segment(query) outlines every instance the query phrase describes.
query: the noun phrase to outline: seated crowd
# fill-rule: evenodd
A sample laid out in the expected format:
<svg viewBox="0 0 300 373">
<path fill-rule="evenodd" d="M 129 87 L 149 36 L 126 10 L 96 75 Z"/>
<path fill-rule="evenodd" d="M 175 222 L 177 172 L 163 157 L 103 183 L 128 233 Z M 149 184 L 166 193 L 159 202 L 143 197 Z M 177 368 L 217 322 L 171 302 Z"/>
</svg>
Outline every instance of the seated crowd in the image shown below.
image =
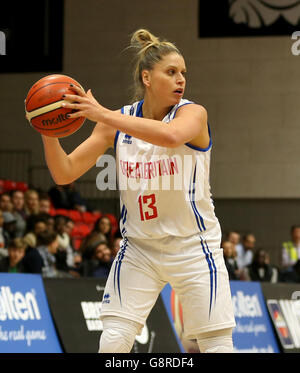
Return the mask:
<svg viewBox="0 0 300 373">
<path fill-rule="evenodd" d="M 254 233 L 247 233 L 241 237 L 240 233 L 236 231 L 231 231 L 226 234 L 222 241 L 222 245 L 225 263 L 227 268 L 230 280 L 270 282 L 272 283 L 285 282 L 300 283 L 300 226 L 291 226 L 291 236 L 289 241 L 283 242 L 281 253 L 281 267 L 270 264 L 270 255 L 262 248 L 256 248 L 256 239 Z"/>
<path fill-rule="evenodd" d="M 77 278 L 82 276 L 107 278 L 113 260 L 119 251 L 121 238 L 117 226 L 117 219 L 110 214 L 102 214 L 98 211 L 93 211 L 86 203 L 72 185 L 65 187 L 55 186 L 47 193 L 31 189 L 26 191 L 16 190 L 3 192 L 0 196 L 0 272 L 21 273 L 31 273 L 40 274 L 44 277 L 64 277 Z M 88 212 L 90 220 L 85 223 L 81 221 L 74 221 L 70 216 L 69 212 L 80 216 Z M 76 236 L 76 232 L 81 234 Z"/>
<path fill-rule="evenodd" d="M 121 237 L 117 225 L 117 219 L 109 214 L 103 215 L 98 211 L 93 211 L 83 199 L 73 184 L 66 186 L 54 186 L 47 192 L 39 192 L 33 189 L 4 192 L 0 195 L 0 272 L 23 273 L 36 273 L 46 277 L 99 277 L 106 278 L 109 273 L 112 263 L 120 248 Z M 221 245 L 230 280 L 254 281 L 271 282 L 289 282 L 300 283 L 300 226 L 292 226 L 291 231 L 291 239 L 282 244 L 282 265 L 278 267 L 271 264 L 269 255 L 263 248 L 256 248 L 256 239 L 254 233 L 249 233 L 242 235 L 236 231 L 231 231 L 224 235 Z M 77 217 L 89 211 L 91 219 L 85 225 L 69 216 Z"/>
</svg>

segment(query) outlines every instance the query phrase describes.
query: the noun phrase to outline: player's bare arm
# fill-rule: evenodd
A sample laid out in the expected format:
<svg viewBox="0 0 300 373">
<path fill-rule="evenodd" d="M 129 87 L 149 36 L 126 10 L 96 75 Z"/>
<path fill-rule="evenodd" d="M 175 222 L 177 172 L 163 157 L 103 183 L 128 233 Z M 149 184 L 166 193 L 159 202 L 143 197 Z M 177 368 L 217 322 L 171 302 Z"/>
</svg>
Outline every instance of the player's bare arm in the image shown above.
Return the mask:
<svg viewBox="0 0 300 373">
<path fill-rule="evenodd" d="M 72 118 L 83 116 L 93 121 L 99 121 L 104 123 L 127 134 L 158 146 L 162 146 L 174 148 L 188 142 L 196 146 L 203 147 L 207 147 L 209 142 L 209 137 L 207 129 L 207 113 L 204 107 L 194 104 L 186 105 L 179 109 L 175 119 L 168 124 L 158 120 L 128 116 L 123 115 L 119 112 L 115 112 L 105 108 L 96 101 L 89 89 L 88 94 L 83 94 L 78 86 L 73 88 L 79 96 L 71 95 L 64 96 L 64 100 L 71 102 L 69 103 L 62 103 L 64 107 L 77 110 L 77 112 L 69 115 Z M 72 103 L 77 100 L 77 103 Z"/>
<path fill-rule="evenodd" d="M 68 184 L 77 179 L 95 165 L 98 157 L 104 154 L 108 148 L 113 147 L 113 144 L 116 131 L 115 129 L 102 123 L 97 123 L 91 135 L 72 152 L 68 156 L 61 146 L 58 139 L 45 136 L 42 135 L 45 152 L 46 161 L 52 176 L 56 184 L 61 185 Z"/>
</svg>

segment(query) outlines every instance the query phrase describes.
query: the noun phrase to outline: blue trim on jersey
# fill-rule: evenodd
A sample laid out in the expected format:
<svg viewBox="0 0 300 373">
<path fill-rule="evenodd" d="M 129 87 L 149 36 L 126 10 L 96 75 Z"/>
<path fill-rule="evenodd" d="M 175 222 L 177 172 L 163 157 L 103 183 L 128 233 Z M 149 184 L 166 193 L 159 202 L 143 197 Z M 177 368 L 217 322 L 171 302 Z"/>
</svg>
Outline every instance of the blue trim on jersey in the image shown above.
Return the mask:
<svg viewBox="0 0 300 373">
<path fill-rule="evenodd" d="M 193 211 L 196 218 L 197 224 L 201 232 L 206 229 L 204 222 L 204 221 L 196 206 L 195 199 L 195 191 L 196 169 L 196 163 L 195 166 L 193 176 L 193 181 L 192 186 L 193 184 L 193 188 L 191 191 L 191 182 L 189 192 L 190 200 Z"/>
<path fill-rule="evenodd" d="M 136 112 L 136 117 L 141 117 L 141 118 L 143 117 L 142 106 L 144 102 L 144 100 L 141 100 L 138 104 Z"/>
<path fill-rule="evenodd" d="M 217 287 L 217 272 L 214 260 L 212 256 L 212 252 L 209 249 L 206 240 L 203 240 L 201 236 L 200 237 L 203 252 L 209 268 L 210 276 L 210 294 L 209 317 L 210 317 L 212 304 L 213 294 L 215 288 L 215 301 L 216 303 Z M 194 200 L 195 198 L 195 191 L 196 169 L 196 164 L 193 172 L 190 184 L 189 195 L 191 204 L 196 220 L 198 227 L 200 231 L 206 230 L 203 219 L 198 211 Z M 191 189 L 193 184 L 193 190 Z"/>
<path fill-rule="evenodd" d="M 116 280 L 117 282 L 118 291 L 121 307 L 122 305 L 121 291 L 120 282 L 120 273 L 121 269 L 122 261 L 125 255 L 125 252 L 128 246 L 127 241 L 128 243 L 128 241 L 127 237 L 124 237 L 124 239 L 123 244 L 118 255 L 118 258 L 116 262 L 115 261 L 114 280 L 114 290 L 116 293 Z"/>
<path fill-rule="evenodd" d="M 190 201 L 192 209 L 194 213 L 198 227 L 201 233 L 202 231 L 201 224 L 200 224 L 197 213 L 196 213 L 194 205 L 192 201 L 192 197 L 193 198 L 191 194 L 191 188 L 190 186 L 189 193 Z"/>
<path fill-rule="evenodd" d="M 208 125 L 208 130 L 210 139 L 209 144 L 207 148 L 203 148 L 197 147 L 191 144 L 187 143 L 185 143 L 185 145 L 195 150 L 203 152 L 207 152 L 212 146 L 212 141 L 211 132 L 209 124 Z"/>
<path fill-rule="evenodd" d="M 216 303 L 217 289 L 217 271 L 214 260 L 212 256 L 212 252 L 210 250 L 206 241 L 205 239 L 205 244 L 207 249 L 209 253 L 209 256 L 212 262 L 214 271 L 215 283 L 215 301 Z"/>
<path fill-rule="evenodd" d="M 120 219 L 123 220 L 123 218 L 125 210 L 125 205 L 123 205 L 121 212 L 121 214 Z"/>
<path fill-rule="evenodd" d="M 125 211 L 123 219 L 123 223 L 124 225 L 127 219 L 127 210 L 125 207 Z"/>
<path fill-rule="evenodd" d="M 207 253 L 204 246 L 202 237 L 200 236 L 201 243 L 203 252 L 205 254 L 205 258 L 208 264 L 209 269 L 210 273 L 210 299 L 209 312 L 209 316 L 210 318 L 212 302 L 213 294 L 213 271 L 210 258 L 209 253 Z"/>
<path fill-rule="evenodd" d="M 204 221 L 197 208 L 196 205 L 194 198 L 193 198 L 192 202 L 194 206 L 195 210 L 197 214 L 200 219 L 203 229 L 206 230 L 206 228 L 204 224 Z M 196 165 L 195 163 L 195 168 L 193 178 L 193 197 L 195 197 L 195 188 L 196 172 Z"/>
<path fill-rule="evenodd" d="M 117 130 L 116 133 L 114 141 L 114 149 L 116 153 L 116 147 L 118 139 L 120 132 L 121 131 Z"/>
</svg>

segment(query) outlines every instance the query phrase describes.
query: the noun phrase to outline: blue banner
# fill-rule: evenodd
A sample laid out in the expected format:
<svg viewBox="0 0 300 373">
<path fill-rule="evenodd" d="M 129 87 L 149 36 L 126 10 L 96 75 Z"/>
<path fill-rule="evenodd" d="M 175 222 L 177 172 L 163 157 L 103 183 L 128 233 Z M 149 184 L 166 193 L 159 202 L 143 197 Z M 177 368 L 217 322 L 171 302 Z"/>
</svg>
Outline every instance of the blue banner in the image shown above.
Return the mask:
<svg viewBox="0 0 300 373">
<path fill-rule="evenodd" d="M 274 333 L 260 285 L 258 282 L 232 281 L 230 282 L 235 318 L 236 322 L 236 326 L 233 331 L 233 342 L 235 351 L 246 353 L 252 352 L 257 353 L 275 353 L 280 352 Z"/>
<path fill-rule="evenodd" d="M 161 296 L 169 318 L 174 333 L 181 352 L 187 352 L 182 343 L 182 339 L 183 324 L 182 319 L 180 316 L 180 310 L 177 309 L 181 307 L 174 291 L 169 283 L 168 283 L 161 292 Z"/>
<path fill-rule="evenodd" d="M 41 276 L 28 274 L 14 274 L 0 273 L 0 353 L 60 353 L 62 350 L 58 340 L 48 305 Z"/>
<path fill-rule="evenodd" d="M 230 283 L 236 326 L 233 330 L 233 343 L 235 352 L 250 353 L 276 353 L 280 352 L 262 292 L 260 283 L 256 282 L 236 281 L 231 281 Z M 183 333 L 183 323 L 181 306 L 178 298 L 169 284 L 167 284 L 161 294 L 165 306 L 172 326 L 181 350 L 181 352 L 197 352 L 197 346 L 196 341 L 188 341 L 184 339 Z"/>
</svg>

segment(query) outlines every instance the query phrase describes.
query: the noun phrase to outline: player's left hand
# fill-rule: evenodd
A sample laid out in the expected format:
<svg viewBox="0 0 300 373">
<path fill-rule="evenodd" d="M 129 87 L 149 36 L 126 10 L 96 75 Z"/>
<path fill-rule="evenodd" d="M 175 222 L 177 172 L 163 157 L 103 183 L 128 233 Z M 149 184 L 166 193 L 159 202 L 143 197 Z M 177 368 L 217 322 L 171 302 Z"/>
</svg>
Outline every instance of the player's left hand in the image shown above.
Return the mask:
<svg viewBox="0 0 300 373">
<path fill-rule="evenodd" d="M 86 94 L 83 89 L 73 85 L 71 89 L 75 91 L 76 95 L 67 94 L 62 97 L 64 101 L 61 105 L 62 107 L 72 109 L 77 111 L 68 115 L 69 118 L 85 117 L 90 120 L 96 122 L 101 121 L 101 114 L 108 110 L 98 103 L 98 102 L 94 97 L 91 91 L 92 90 L 88 90 Z"/>
</svg>

